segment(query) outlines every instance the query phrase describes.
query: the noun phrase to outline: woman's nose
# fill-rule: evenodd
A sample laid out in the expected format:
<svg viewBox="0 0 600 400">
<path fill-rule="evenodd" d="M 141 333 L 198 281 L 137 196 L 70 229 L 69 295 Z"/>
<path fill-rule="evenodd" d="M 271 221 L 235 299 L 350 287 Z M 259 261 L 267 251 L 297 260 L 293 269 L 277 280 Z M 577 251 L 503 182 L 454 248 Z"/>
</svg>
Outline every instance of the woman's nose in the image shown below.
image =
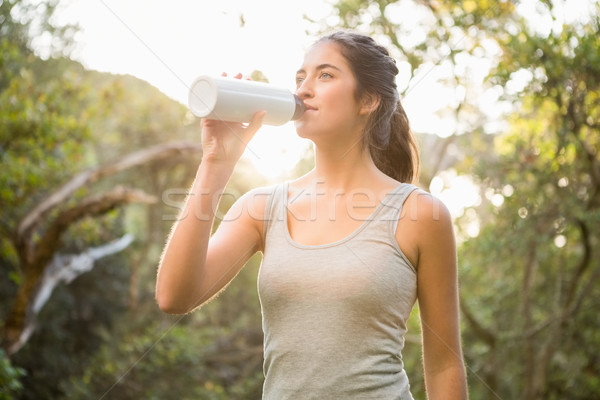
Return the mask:
<svg viewBox="0 0 600 400">
<path fill-rule="evenodd" d="M 312 85 L 309 80 L 310 79 L 303 79 L 301 83 L 297 88 L 296 90 L 296 94 L 302 99 L 309 98 L 313 96 L 313 90 Z"/>
</svg>

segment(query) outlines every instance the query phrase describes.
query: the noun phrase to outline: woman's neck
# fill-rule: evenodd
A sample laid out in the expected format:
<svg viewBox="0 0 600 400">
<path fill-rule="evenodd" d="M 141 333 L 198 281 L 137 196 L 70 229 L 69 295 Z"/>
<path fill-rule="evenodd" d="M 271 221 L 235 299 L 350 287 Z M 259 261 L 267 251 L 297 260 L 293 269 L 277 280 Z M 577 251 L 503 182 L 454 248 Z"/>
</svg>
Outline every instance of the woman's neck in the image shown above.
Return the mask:
<svg viewBox="0 0 600 400">
<path fill-rule="evenodd" d="M 313 183 L 317 183 L 322 184 L 331 189 L 338 191 L 347 192 L 362 186 L 369 187 L 384 176 L 382 172 L 378 170 L 373 161 L 368 150 L 363 148 L 362 143 L 358 143 L 345 149 L 340 146 L 334 146 L 328 149 L 321 149 L 315 146 L 315 167 L 311 174 Z"/>
</svg>

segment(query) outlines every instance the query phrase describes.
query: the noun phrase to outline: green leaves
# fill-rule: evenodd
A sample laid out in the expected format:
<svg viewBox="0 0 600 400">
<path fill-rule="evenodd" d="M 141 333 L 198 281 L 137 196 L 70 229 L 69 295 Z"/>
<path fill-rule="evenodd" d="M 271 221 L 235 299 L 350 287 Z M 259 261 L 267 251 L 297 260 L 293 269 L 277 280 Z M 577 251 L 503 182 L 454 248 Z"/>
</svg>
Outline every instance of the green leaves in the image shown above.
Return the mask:
<svg viewBox="0 0 600 400">
<path fill-rule="evenodd" d="M 24 369 L 12 365 L 11 361 L 7 358 L 4 351 L 0 348 L 0 400 L 10 400 L 17 399 L 19 394 L 21 394 L 24 388 L 21 379 L 26 374 Z"/>
<path fill-rule="evenodd" d="M 260 312 L 256 289 L 256 277 L 259 258 L 254 258 L 217 300 L 205 305 L 202 309 L 184 317 L 174 317 L 161 314 L 150 300 L 143 306 L 144 312 L 126 315 L 110 330 L 102 331 L 104 343 L 91 359 L 83 371 L 78 371 L 61 382 L 61 388 L 68 399 L 110 398 L 179 399 L 212 399 L 216 400 L 245 399 L 259 399 L 262 392 L 262 334 L 260 324 Z"/>
<path fill-rule="evenodd" d="M 68 75 L 58 75 L 56 82 L 39 82 L 30 71 L 24 70 L 19 78 L 12 79 L 8 87 L 0 93 L 0 155 L 4 171 L 0 176 L 0 200 L 3 204 L 2 224 L 13 229 L 18 218 L 38 199 L 77 170 L 83 168 L 83 142 L 91 136 L 82 107 L 83 88 L 77 87 Z"/>
</svg>

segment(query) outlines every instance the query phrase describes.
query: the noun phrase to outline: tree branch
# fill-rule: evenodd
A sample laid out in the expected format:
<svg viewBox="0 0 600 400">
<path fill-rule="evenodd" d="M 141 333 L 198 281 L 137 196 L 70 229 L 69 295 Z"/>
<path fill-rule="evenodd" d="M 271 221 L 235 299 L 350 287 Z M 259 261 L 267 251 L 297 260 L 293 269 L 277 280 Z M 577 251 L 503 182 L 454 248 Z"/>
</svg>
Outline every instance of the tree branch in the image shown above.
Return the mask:
<svg viewBox="0 0 600 400">
<path fill-rule="evenodd" d="M 50 297 L 55 287 L 62 282 L 69 284 L 77 277 L 83 273 L 91 271 L 96 260 L 118 253 L 128 247 L 133 241 L 133 235 L 127 234 L 118 239 L 100 246 L 90 248 L 79 254 L 55 255 L 50 263 L 46 267 L 44 271 L 44 275 L 38 291 L 32 303 L 32 310 L 34 315 L 37 315 Z"/>
<path fill-rule="evenodd" d="M 568 311 L 568 315 L 576 315 L 581 307 L 585 298 L 587 298 L 592 289 L 596 288 L 600 279 L 600 264 L 598 264 L 592 272 L 590 277 L 585 285 L 573 303 Z"/>
<path fill-rule="evenodd" d="M 63 211 L 55 218 L 39 241 L 36 246 L 36 250 L 31 261 L 31 268 L 36 269 L 45 266 L 50 260 L 59 247 L 62 233 L 72 224 L 83 217 L 103 214 L 119 206 L 133 202 L 150 204 L 156 202 L 156 198 L 147 194 L 141 190 L 131 189 L 120 186 L 109 192 L 100 195 L 87 198 L 71 208 Z"/>
<path fill-rule="evenodd" d="M 487 344 L 492 348 L 495 344 L 497 339 L 495 334 L 490 330 L 486 328 L 479 322 L 475 316 L 470 310 L 464 301 L 460 298 L 460 309 L 467 321 L 471 326 L 474 333 Z"/>
<path fill-rule="evenodd" d="M 91 270 L 94 266 L 95 261 L 104 257 L 120 252 L 130 245 L 133 240 L 133 235 L 127 234 L 121 238 L 98 247 L 90 248 L 80 254 L 60 255 L 56 255 L 46 268 L 38 290 L 32 302 L 31 313 L 25 321 L 25 324 L 20 333 L 17 340 L 12 343 L 9 349 L 9 353 L 13 354 L 23 347 L 27 342 L 35 330 L 36 325 L 35 320 L 36 316 L 41 310 L 50 297 L 56 286 L 62 282 L 69 283 L 78 276 Z"/>
<path fill-rule="evenodd" d="M 522 303 L 523 331 L 528 332 L 534 330 L 531 306 L 532 293 L 532 289 L 535 278 L 536 272 L 539 266 L 536 257 L 536 248 L 534 244 L 530 244 L 529 250 L 524 268 L 524 272 L 522 286 Z M 536 386 L 534 380 L 540 367 L 536 362 L 534 336 L 525 336 L 523 348 L 524 354 L 524 368 L 526 379 L 524 384 L 523 395 L 523 399 L 533 398 L 532 393 L 534 393 Z"/>
<path fill-rule="evenodd" d="M 570 283 L 563 307 L 564 310 L 569 309 L 575 297 L 575 293 L 584 274 L 591 264 L 591 259 L 592 247 L 590 241 L 590 235 L 589 230 L 585 222 L 579 219 L 575 219 L 581 233 L 581 240 L 583 247 L 583 255 L 575 271 L 575 273 Z"/>
<path fill-rule="evenodd" d="M 87 184 L 98 180 L 104 177 L 147 163 L 161 160 L 185 153 L 193 153 L 202 151 L 199 144 L 191 142 L 173 142 L 171 143 L 161 144 L 131 153 L 113 162 L 94 169 L 87 170 L 79 173 L 57 190 L 50 194 L 45 200 L 41 202 L 22 219 L 17 228 L 17 237 L 20 245 L 24 245 L 28 243 L 30 234 L 43 219 L 44 216 L 57 206 L 64 203 L 76 190 Z"/>
<path fill-rule="evenodd" d="M 121 205 L 133 202 L 140 202 L 145 203 L 154 202 L 155 198 L 139 190 L 135 190 L 118 187 L 110 192 L 88 198 L 71 208 L 60 213 L 51 224 L 36 246 L 36 250 L 29 259 L 22 259 L 23 282 L 19 287 L 13 305 L 6 318 L 3 328 L 3 345 L 8 349 L 10 354 L 19 349 L 18 343 L 26 328 L 31 327 L 29 323 L 30 317 L 30 306 L 45 269 L 60 245 L 62 233 L 73 223 L 86 216 L 103 214 Z"/>
</svg>

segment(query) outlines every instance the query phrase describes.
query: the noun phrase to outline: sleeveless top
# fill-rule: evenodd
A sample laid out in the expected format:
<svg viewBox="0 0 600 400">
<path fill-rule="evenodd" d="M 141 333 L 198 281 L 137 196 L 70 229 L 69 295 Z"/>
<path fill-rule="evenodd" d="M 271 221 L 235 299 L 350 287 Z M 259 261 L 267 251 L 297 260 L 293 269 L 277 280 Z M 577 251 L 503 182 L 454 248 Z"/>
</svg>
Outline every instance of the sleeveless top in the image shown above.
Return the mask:
<svg viewBox="0 0 600 400">
<path fill-rule="evenodd" d="M 266 204 L 264 232 L 264 251 L 257 282 L 261 306 L 264 337 L 264 373 L 263 400 L 349 399 L 398 400 L 412 400 L 408 379 L 403 367 L 401 352 L 404 346 L 406 323 L 416 299 L 416 271 L 397 244 L 395 232 L 403 204 L 408 196 L 416 187 L 409 184 L 401 184 L 389 193 L 359 228 L 343 239 L 325 245 L 305 245 L 295 242 L 290 236 L 287 223 L 288 184 L 284 183 L 274 187 Z"/>
</svg>

